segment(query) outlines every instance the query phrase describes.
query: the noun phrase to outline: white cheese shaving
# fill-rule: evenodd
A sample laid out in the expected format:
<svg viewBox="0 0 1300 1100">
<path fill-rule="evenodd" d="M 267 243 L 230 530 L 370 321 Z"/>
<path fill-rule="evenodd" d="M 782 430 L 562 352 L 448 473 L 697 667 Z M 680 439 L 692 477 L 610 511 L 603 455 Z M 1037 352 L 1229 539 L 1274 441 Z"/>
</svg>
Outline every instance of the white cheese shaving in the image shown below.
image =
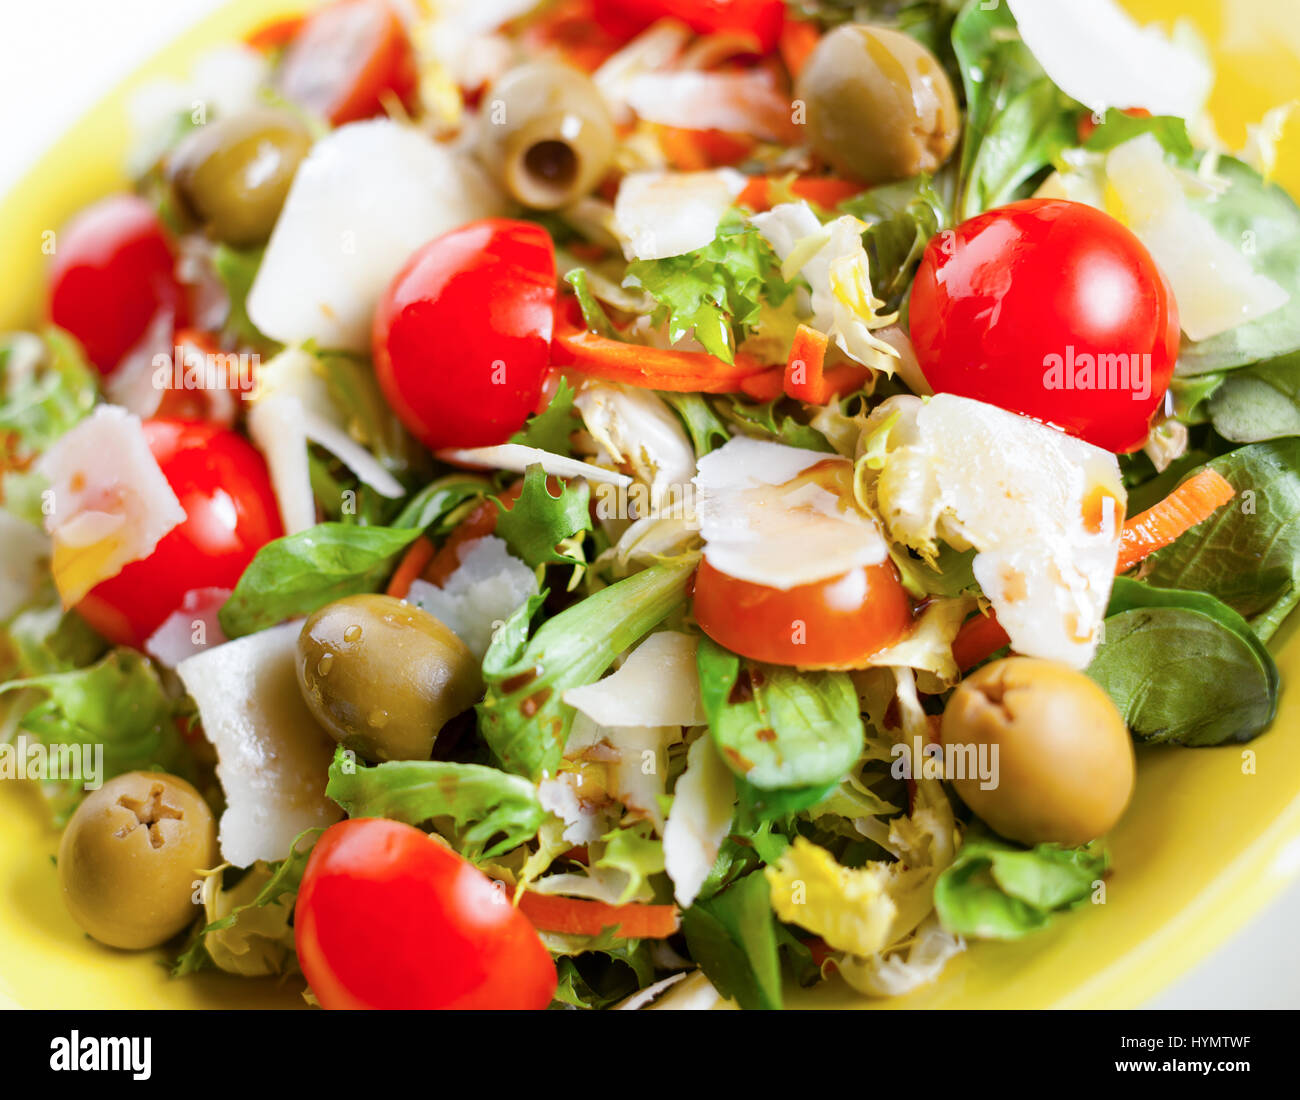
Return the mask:
<svg viewBox="0 0 1300 1100">
<path fill-rule="evenodd" d="M 673 803 L 663 833 L 663 844 L 666 872 L 674 884 L 674 895 L 680 907 L 689 908 L 709 874 L 731 826 L 736 795 L 733 775 L 716 750 L 709 734 L 705 731 L 688 749 L 686 769 L 676 784 Z"/>
<path fill-rule="evenodd" d="M 629 260 L 651 260 L 675 256 L 707 246 L 714 240 L 721 219 L 745 185 L 745 177 L 731 168 L 688 172 L 658 171 L 635 172 L 624 177 L 615 200 L 613 228 Z"/>
<path fill-rule="evenodd" d="M 674 631 L 660 631 L 650 635 L 633 650 L 616 671 L 594 683 L 566 690 L 562 700 L 603 726 L 645 727 L 699 725 L 707 720 L 700 698 L 696 656 L 698 641 L 694 636 Z"/>
<path fill-rule="evenodd" d="M 179 608 L 166 618 L 145 643 L 145 652 L 167 668 L 174 668 L 184 660 L 209 648 L 223 644 L 228 641 L 220 625 L 218 613 L 232 592 L 228 589 L 217 587 L 192 589 L 186 593 Z"/>
<path fill-rule="evenodd" d="M 633 483 L 629 476 L 604 469 L 598 466 L 521 444 L 502 444 L 494 446 L 460 449 L 441 449 L 434 454 L 442 461 L 470 467 L 507 470 L 524 474 L 530 465 L 540 464 L 546 474 L 563 478 L 582 477 L 589 481 L 626 487 Z"/>
</svg>

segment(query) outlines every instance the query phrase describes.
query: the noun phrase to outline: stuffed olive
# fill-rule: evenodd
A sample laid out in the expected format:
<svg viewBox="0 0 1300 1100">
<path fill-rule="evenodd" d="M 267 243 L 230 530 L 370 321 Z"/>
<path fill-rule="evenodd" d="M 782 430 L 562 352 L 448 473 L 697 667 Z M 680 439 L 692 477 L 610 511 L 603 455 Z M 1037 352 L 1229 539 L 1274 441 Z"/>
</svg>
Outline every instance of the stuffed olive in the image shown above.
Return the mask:
<svg viewBox="0 0 1300 1100">
<path fill-rule="evenodd" d="M 1107 832 L 1118 822 L 1132 795 L 1135 779 L 1135 759 L 1131 738 L 1119 711 L 1100 686 L 1084 674 L 1056 661 L 1014 656 L 993 662 L 964 679 L 951 695 L 942 718 L 941 735 L 944 745 L 997 747 L 992 789 L 983 790 L 978 776 L 954 779 L 954 787 L 973 812 L 1002 836 L 1030 845 L 1049 841 L 1075 847 Z"/>
<path fill-rule="evenodd" d="M 553 209 L 569 204 L 593 190 L 609 169 L 615 148 L 615 130 L 600 91 L 586 74 L 559 61 L 547 59 L 522 64 L 500 77 L 487 96 L 482 135 L 482 154 L 512 197 L 525 206 L 537 209 Z"/>
<path fill-rule="evenodd" d="M 184 929 L 197 916 L 196 885 L 200 871 L 214 867 L 218 861 L 216 826 L 211 809 L 190 783 L 166 773 L 137 771 L 118 776 L 87 796 L 69 821 L 61 841 L 57 862 L 61 889 L 71 916 L 87 934 L 104 944 L 118 948 L 141 949 L 160 945 Z"/>
<path fill-rule="evenodd" d="M 298 167 L 311 146 L 311 137 L 299 119 L 284 111 L 256 110 L 219 119 L 197 129 L 181 142 L 168 160 L 168 174 L 186 210 L 216 238 L 236 248 L 263 244 L 270 236 Z"/>
<path fill-rule="evenodd" d="M 796 98 L 805 105 L 809 140 L 814 150 L 839 172 L 868 183 L 883 183 L 937 170 L 952 153 L 960 132 L 960 115 L 952 84 L 937 58 L 917 40 L 897 30 L 849 23 L 827 34 L 812 53 L 796 84 Z"/>
<path fill-rule="evenodd" d="M 340 743 L 373 761 L 429 759 L 436 736 L 444 723 L 476 702 L 482 688 L 478 662 L 460 639 L 441 622 L 424 611 L 387 595 L 360 595 L 343 598 L 317 611 L 304 622 L 297 648 L 298 682 L 306 703 L 322 726 Z"/>
</svg>

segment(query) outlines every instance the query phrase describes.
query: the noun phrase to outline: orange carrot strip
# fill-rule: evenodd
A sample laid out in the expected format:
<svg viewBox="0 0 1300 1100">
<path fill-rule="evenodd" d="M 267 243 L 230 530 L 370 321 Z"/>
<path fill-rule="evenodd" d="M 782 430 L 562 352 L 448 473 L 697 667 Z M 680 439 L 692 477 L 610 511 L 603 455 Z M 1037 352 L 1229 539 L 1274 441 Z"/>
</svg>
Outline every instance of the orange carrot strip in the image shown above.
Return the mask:
<svg viewBox="0 0 1300 1100">
<path fill-rule="evenodd" d="M 740 384 L 741 392 L 759 402 L 764 403 L 775 400 L 783 395 L 784 389 L 785 368 L 775 367 L 744 379 Z"/>
<path fill-rule="evenodd" d="M 840 203 L 865 190 L 864 185 L 853 180 L 829 176 L 807 176 L 794 179 L 789 185 L 790 193 L 796 198 L 804 199 L 827 210 L 833 209 Z M 743 205 L 760 212 L 771 208 L 773 178 L 766 176 L 752 176 L 735 200 L 738 205 Z"/>
<path fill-rule="evenodd" d="M 1205 521 L 1220 507 L 1233 498 L 1235 491 L 1230 483 L 1214 470 L 1206 468 L 1200 471 L 1174 489 L 1169 495 L 1149 509 L 1125 522 L 1121 535 L 1119 561 L 1115 572 L 1123 573 L 1155 551 L 1171 543 L 1192 528 Z"/>
<path fill-rule="evenodd" d="M 386 589 L 386 594 L 403 600 L 408 593 L 412 582 L 419 577 L 434 556 L 435 550 L 433 543 L 425 536 L 421 535 L 410 545 L 393 575 Z"/>
<path fill-rule="evenodd" d="M 673 905 L 633 903 L 616 906 L 601 902 L 526 891 L 520 896 L 518 907 L 537 929 L 572 935 L 597 936 L 606 928 L 617 925 L 616 938 L 644 938 L 661 939 L 672 935 L 678 930 L 680 922 L 677 908 Z"/>
<path fill-rule="evenodd" d="M 787 18 L 782 28 L 778 42 L 778 52 L 792 78 L 797 78 L 820 39 L 820 32 L 813 23 L 797 19 Z"/>
<path fill-rule="evenodd" d="M 754 149 L 757 141 L 749 135 L 713 129 L 697 130 L 658 125 L 656 129 L 660 146 L 672 168 L 684 171 L 708 170 L 715 167 L 735 165 L 746 158 Z"/>
<path fill-rule="evenodd" d="M 628 343 L 561 323 L 557 326 L 552 345 L 552 364 L 595 378 L 637 386 L 675 392 L 723 393 L 740 392 L 742 380 L 763 371 L 764 366 L 750 356 L 738 352 L 732 365 L 705 352 L 663 349 Z"/>
<path fill-rule="evenodd" d="M 283 17 L 267 23 L 252 31 L 245 39 L 245 44 L 256 50 L 269 51 L 288 45 L 297 34 L 305 21 L 305 15 Z"/>
<path fill-rule="evenodd" d="M 822 404 L 825 389 L 824 362 L 828 341 L 826 334 L 800 323 L 792 344 L 783 378 L 784 393 L 793 399 L 812 404 Z"/>
</svg>

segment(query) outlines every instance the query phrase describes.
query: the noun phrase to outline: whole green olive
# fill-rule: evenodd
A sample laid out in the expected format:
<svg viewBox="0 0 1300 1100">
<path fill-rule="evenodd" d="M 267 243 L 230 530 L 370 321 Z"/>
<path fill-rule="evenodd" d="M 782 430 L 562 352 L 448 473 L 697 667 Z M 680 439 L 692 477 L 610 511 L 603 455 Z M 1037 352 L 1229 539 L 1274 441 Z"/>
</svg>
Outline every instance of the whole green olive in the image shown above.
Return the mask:
<svg viewBox="0 0 1300 1100">
<path fill-rule="evenodd" d="M 920 42 L 901 32 L 885 28 L 847 23 L 824 36 L 811 54 L 796 83 L 796 102 L 803 102 L 812 148 L 838 171 L 870 184 L 909 178 L 921 172 L 933 173 L 951 155 L 960 133 L 960 116 L 952 84 L 937 58 Z"/>
<path fill-rule="evenodd" d="M 1084 674 L 1056 661 L 1013 656 L 989 663 L 962 681 L 952 693 L 941 720 L 943 746 L 993 747 L 986 757 L 992 767 L 990 789 L 983 789 L 979 775 L 967 767 L 965 776 L 952 778 L 957 791 L 972 811 L 1002 836 L 1030 845 L 1051 841 L 1074 847 L 1106 833 L 1117 823 L 1129 801 L 1135 784 L 1135 759 L 1131 738 L 1119 711 L 1100 686 Z"/>
<path fill-rule="evenodd" d="M 251 111 L 215 120 L 191 132 L 168 157 L 168 175 L 186 208 L 218 239 L 236 248 L 263 244 L 270 236 L 298 167 L 312 145 L 311 138 L 304 125 L 290 113 L 266 109 Z"/>
<path fill-rule="evenodd" d="M 608 171 L 615 149 L 615 131 L 601 92 L 586 74 L 555 59 L 540 59 L 517 66 L 501 76 L 486 95 L 482 119 L 481 148 L 484 159 L 519 203 L 535 209 L 554 209 L 571 203 L 594 189 Z"/>
<path fill-rule="evenodd" d="M 218 863 L 216 827 L 211 809 L 188 782 L 166 773 L 138 771 L 117 776 L 87 796 L 70 819 L 61 841 L 57 863 L 64 900 L 72 917 L 85 932 L 102 943 L 118 948 L 139 949 L 157 946 L 183 930 L 199 913 L 195 900 L 197 873 Z"/>
<path fill-rule="evenodd" d="M 383 761 L 428 759 L 441 726 L 474 703 L 483 689 L 479 666 L 471 652 L 451 630 L 427 612 L 386 595 L 360 595 L 343 598 L 318 610 L 306 620 L 300 633 L 297 650 L 298 682 L 306 703 L 322 726 L 340 743 L 367 758 Z"/>
</svg>

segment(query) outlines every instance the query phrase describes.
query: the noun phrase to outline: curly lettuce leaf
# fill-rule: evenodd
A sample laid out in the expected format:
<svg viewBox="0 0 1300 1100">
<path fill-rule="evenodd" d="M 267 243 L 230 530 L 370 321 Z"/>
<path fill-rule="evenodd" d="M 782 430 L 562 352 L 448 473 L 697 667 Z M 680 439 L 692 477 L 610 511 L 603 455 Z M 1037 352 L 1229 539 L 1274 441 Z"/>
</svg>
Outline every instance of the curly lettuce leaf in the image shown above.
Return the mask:
<svg viewBox="0 0 1300 1100">
<path fill-rule="evenodd" d="M 529 418 L 524 427 L 512 435 L 507 442 L 531 447 L 553 454 L 571 456 L 573 452 L 569 437 L 578 426 L 574 405 L 575 392 L 566 379 L 561 378 L 557 388 L 545 410 Z"/>
<path fill-rule="evenodd" d="M 560 550 L 560 545 L 592 529 L 592 523 L 589 505 L 590 488 L 587 482 L 579 479 L 571 483 L 559 482 L 559 495 L 552 495 L 548 486 L 550 479 L 539 462 L 527 468 L 521 493 L 513 505 L 501 509 L 494 532 L 506 542 L 512 552 L 532 567 L 553 563 L 576 565 L 585 564 L 580 552 Z"/>
</svg>

